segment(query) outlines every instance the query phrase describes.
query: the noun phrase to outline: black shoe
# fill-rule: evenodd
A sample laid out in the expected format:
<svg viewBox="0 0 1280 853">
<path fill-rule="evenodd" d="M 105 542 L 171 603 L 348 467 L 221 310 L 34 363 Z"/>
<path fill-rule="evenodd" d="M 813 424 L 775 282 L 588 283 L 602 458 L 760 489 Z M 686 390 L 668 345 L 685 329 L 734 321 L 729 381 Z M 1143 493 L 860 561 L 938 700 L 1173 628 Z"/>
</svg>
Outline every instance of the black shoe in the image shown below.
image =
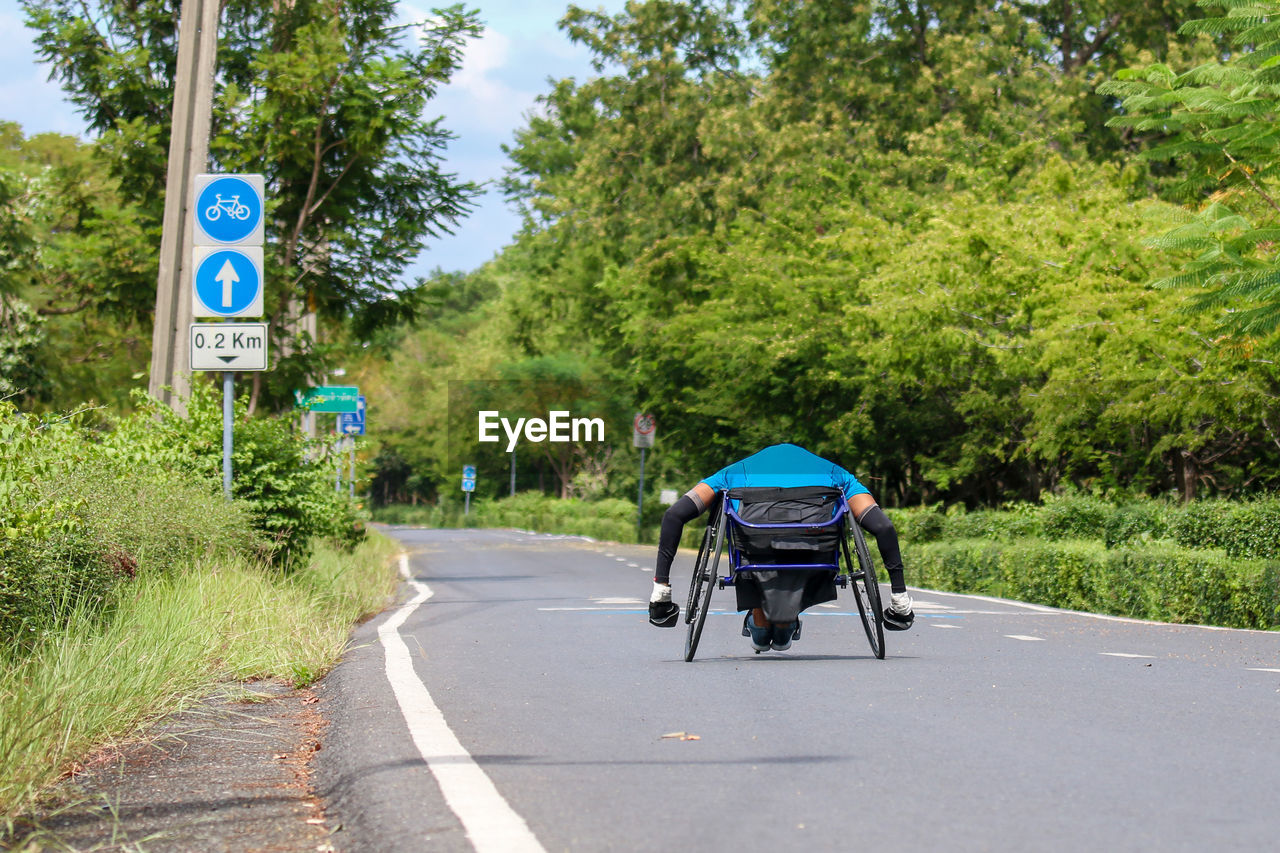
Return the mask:
<svg viewBox="0 0 1280 853">
<path fill-rule="evenodd" d="M 656 627 L 670 628 L 677 624 L 680 608 L 676 603 L 668 601 L 666 602 L 650 602 L 649 607 L 649 622 Z"/>
<path fill-rule="evenodd" d="M 914 620 L 914 612 L 911 610 L 904 614 L 900 613 L 895 613 L 891 608 L 885 608 L 883 612 L 884 628 L 893 631 L 906 631 L 912 627 Z"/>
</svg>

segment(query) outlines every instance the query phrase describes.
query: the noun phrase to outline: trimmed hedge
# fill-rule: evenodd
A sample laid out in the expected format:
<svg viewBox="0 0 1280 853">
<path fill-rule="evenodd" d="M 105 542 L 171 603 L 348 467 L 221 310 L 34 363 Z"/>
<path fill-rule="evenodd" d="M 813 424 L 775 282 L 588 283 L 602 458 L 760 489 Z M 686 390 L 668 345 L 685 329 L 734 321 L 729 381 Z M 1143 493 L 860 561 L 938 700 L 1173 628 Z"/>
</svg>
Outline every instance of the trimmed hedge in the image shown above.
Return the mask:
<svg viewBox="0 0 1280 853">
<path fill-rule="evenodd" d="M 1047 497 L 1042 504 L 1016 504 L 1000 510 L 965 511 L 960 505 L 943 512 L 937 507 L 889 511 L 903 540 L 909 542 L 933 542 L 968 539 L 983 539 L 1005 542 L 1034 538 L 1054 541 L 1071 539 L 1098 540 L 1110 547 L 1170 540 L 1191 549 L 1219 549 L 1236 558 L 1280 559 L 1280 497 L 1266 497 L 1240 501 L 1212 499 L 1183 505 L 1153 500 L 1136 500 L 1116 505 L 1092 496 Z"/>
<path fill-rule="evenodd" d="M 1233 558 L 1222 550 L 1192 549 L 1167 541 L 1108 549 L 1101 541 L 1029 539 L 1015 542 L 969 539 L 919 544 L 909 549 L 906 560 L 913 584 L 948 591 L 982 593 L 1063 608 L 1178 623 L 1207 624 L 1243 628 L 1268 629 L 1280 626 L 1280 561 Z"/>
<path fill-rule="evenodd" d="M 636 505 L 627 500 L 611 498 L 593 500 L 563 499 L 531 491 L 519 493 L 513 497 L 473 502 L 469 515 L 463 516 L 463 503 L 450 499 L 439 504 L 415 506 L 401 504 L 375 508 L 372 519 L 380 523 L 449 528 L 468 527 L 478 528 L 507 527 L 542 533 L 577 535 L 626 544 L 657 545 L 658 525 L 647 520 L 643 535 L 638 537 L 636 526 Z M 681 547 L 698 549 L 706 522 L 706 515 L 685 526 Z"/>
</svg>

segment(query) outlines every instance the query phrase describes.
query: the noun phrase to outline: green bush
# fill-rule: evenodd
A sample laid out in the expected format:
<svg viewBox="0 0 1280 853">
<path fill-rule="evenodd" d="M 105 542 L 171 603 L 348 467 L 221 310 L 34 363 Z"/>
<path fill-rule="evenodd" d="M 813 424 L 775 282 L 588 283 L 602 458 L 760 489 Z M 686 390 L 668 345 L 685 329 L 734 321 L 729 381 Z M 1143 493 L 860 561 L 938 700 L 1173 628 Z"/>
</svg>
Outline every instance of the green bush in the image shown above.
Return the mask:
<svg viewBox="0 0 1280 853">
<path fill-rule="evenodd" d="M 1113 548 L 1127 543 L 1146 542 L 1168 538 L 1170 534 L 1170 518 L 1174 512 L 1168 504 L 1149 500 L 1140 500 L 1122 504 L 1113 508 L 1105 520 L 1103 530 L 1103 537 L 1107 546 Z"/>
<path fill-rule="evenodd" d="M 294 432 L 286 420 L 248 416 L 246 398 L 235 404 L 232 464 L 234 498 L 245 505 L 255 527 L 274 545 L 271 558 L 285 564 L 305 557 L 313 539 L 322 539 L 350 549 L 362 539 L 364 514 L 345 494 L 335 490 L 332 469 L 323 459 L 324 445 Z M 206 382 L 194 385 L 185 417 L 154 400 L 143 398 L 139 412 L 123 423 L 105 442 L 115 453 L 147 460 L 167 470 L 188 476 L 212 490 L 222 490 L 222 392 Z"/>
<path fill-rule="evenodd" d="M 469 515 L 463 516 L 463 504 L 448 498 L 435 505 L 416 506 L 391 505 L 374 510 L 375 521 L 391 524 L 409 524 L 432 527 L 507 527 L 536 532 L 587 536 L 595 539 L 626 543 L 656 544 L 657 524 L 646 526 L 643 539 L 637 537 L 636 506 L 632 501 L 615 498 L 588 500 L 573 498 L 562 499 L 530 491 L 495 500 L 480 500 L 472 503 Z M 697 548 L 705 521 L 701 519 L 686 526 L 683 545 Z"/>
<path fill-rule="evenodd" d="M 1088 495 L 1071 494 L 1062 496 L 1046 495 L 1036 515 L 1041 535 L 1048 539 L 1092 539 L 1101 538 L 1101 534 L 1114 507 L 1102 499 Z"/>
<path fill-rule="evenodd" d="M 1192 502 L 1173 514 L 1170 526 L 1173 538 L 1180 544 L 1194 548 L 1221 548 L 1234 557 L 1273 558 L 1280 557 L 1280 499 L 1269 497 L 1245 501 L 1212 500 Z"/>
<path fill-rule="evenodd" d="M 206 555 L 252 554 L 262 540 L 252 532 L 244 506 L 228 503 L 197 480 L 183 479 L 150 463 L 119 454 L 103 445 L 74 416 L 46 421 L 20 414 L 6 404 L 0 404 L 0 640 L 26 649 L 72 609 L 102 610 L 116 586 L 139 572 L 159 570 Z"/>
<path fill-rule="evenodd" d="M 1173 622 L 1265 629 L 1280 626 L 1280 561 L 1232 558 L 1222 551 L 1191 549 L 1163 541 L 1109 550 L 1099 541 L 1033 539 L 1007 543 L 984 540 L 968 540 L 926 543 L 909 548 L 906 561 L 914 583 L 941 590 L 987 593 L 1056 607 Z"/>
</svg>

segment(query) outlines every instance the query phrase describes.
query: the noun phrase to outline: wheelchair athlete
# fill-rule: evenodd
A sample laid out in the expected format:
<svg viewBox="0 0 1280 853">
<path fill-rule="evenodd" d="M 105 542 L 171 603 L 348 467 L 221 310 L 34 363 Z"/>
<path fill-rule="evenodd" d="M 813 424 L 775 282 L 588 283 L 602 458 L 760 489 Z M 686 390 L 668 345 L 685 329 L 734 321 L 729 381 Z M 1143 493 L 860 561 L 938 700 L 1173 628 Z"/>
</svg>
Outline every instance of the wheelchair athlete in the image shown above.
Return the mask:
<svg viewBox="0 0 1280 853">
<path fill-rule="evenodd" d="M 905 584 L 903 566 L 895 527 L 864 485 L 842 467 L 793 444 L 777 444 L 731 464 L 698 483 L 665 512 L 662 521 L 654 581 L 649 607 L 649 621 L 657 627 L 674 627 L 680 607 L 671 600 L 670 569 L 686 523 L 701 515 L 714 501 L 718 493 L 729 488 L 821 486 L 842 490 L 859 525 L 874 536 L 891 584 L 890 604 L 884 611 L 885 628 L 892 630 L 908 630 L 914 622 L 912 602 Z M 786 650 L 800 634 L 799 611 L 834 597 L 834 585 L 806 583 L 805 571 L 773 572 L 759 583 L 742 576 L 736 586 L 739 610 L 745 612 L 743 631 L 756 651 Z M 776 617 L 780 613 L 789 618 L 770 622 L 766 610 Z"/>
</svg>

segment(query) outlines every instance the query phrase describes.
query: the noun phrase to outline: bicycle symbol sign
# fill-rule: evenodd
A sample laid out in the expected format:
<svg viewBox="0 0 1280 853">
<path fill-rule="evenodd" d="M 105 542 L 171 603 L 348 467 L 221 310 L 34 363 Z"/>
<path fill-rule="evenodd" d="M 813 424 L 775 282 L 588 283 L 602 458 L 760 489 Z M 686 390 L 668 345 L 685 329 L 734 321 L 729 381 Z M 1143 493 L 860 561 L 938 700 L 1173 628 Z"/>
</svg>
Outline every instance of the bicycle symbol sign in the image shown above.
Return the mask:
<svg viewBox="0 0 1280 853">
<path fill-rule="evenodd" d="M 199 175 L 196 179 L 196 200 L 193 212 L 197 229 L 195 244 L 246 245 L 258 245 L 262 244 L 264 180 L 262 175 Z"/>
</svg>

